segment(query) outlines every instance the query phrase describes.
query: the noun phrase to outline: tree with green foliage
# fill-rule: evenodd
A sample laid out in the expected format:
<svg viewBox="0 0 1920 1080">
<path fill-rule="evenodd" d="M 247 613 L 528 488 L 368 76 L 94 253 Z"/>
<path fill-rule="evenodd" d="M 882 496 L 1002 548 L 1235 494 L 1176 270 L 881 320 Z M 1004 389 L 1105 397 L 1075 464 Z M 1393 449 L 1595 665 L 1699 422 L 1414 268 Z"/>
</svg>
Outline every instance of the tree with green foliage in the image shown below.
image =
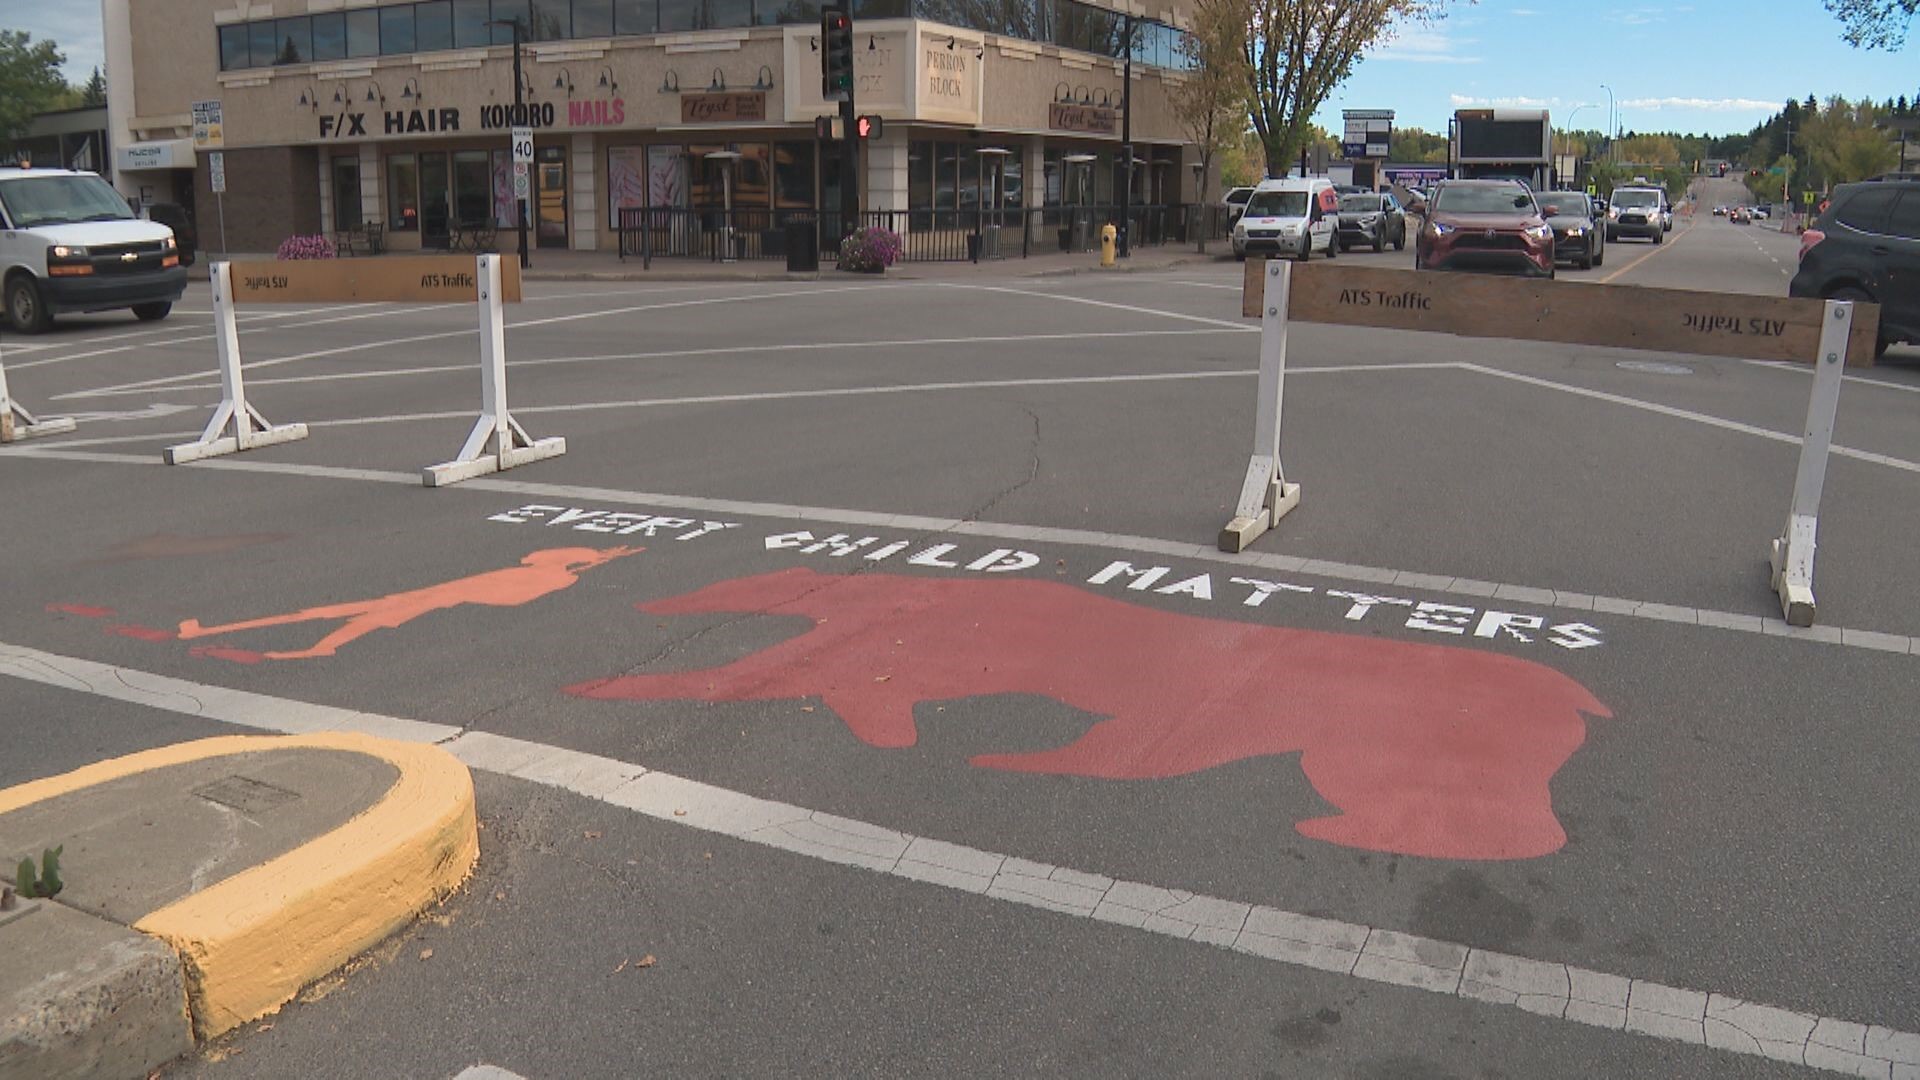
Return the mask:
<svg viewBox="0 0 1920 1080">
<path fill-rule="evenodd" d="M 1390 134 L 1390 160 L 1397 163 L 1445 163 L 1449 155 L 1446 135 L 1428 132 L 1418 127 L 1396 127 Z"/>
<path fill-rule="evenodd" d="M 1244 53 L 1251 80 L 1251 121 L 1263 144 L 1268 174 L 1283 177 L 1311 137 L 1312 116 L 1348 77 L 1364 51 L 1390 42 L 1397 29 L 1426 23 L 1444 15 L 1446 0 L 1239 0 L 1249 21 Z"/>
<path fill-rule="evenodd" d="M 107 105 L 107 92 L 105 79 L 99 67 L 95 65 L 88 80 L 80 89 L 82 105 L 88 107 L 98 107 Z"/>
<path fill-rule="evenodd" d="M 1173 112 L 1192 141 L 1200 166 L 1197 200 L 1203 207 L 1209 203 L 1210 187 L 1216 159 L 1224 148 L 1240 139 L 1246 129 L 1248 78 L 1244 68 L 1246 22 L 1240 0 L 1198 0 L 1192 11 L 1190 25 L 1181 45 L 1186 59 L 1191 62 L 1183 78 L 1169 82 L 1169 97 Z M 1208 230 L 1197 229 L 1197 250 L 1204 254 Z"/>
<path fill-rule="evenodd" d="M 1920 0 L 1825 0 L 1825 7 L 1840 20 L 1844 27 L 1843 39 L 1856 48 L 1898 50 L 1903 46 L 1907 30 L 1920 4 Z"/>
<path fill-rule="evenodd" d="M 11 140 L 20 137 L 34 116 L 53 107 L 68 87 L 60 70 L 65 58 L 52 41 L 33 42 L 30 34 L 22 31 L 0 29 L 0 140 Z"/>
</svg>

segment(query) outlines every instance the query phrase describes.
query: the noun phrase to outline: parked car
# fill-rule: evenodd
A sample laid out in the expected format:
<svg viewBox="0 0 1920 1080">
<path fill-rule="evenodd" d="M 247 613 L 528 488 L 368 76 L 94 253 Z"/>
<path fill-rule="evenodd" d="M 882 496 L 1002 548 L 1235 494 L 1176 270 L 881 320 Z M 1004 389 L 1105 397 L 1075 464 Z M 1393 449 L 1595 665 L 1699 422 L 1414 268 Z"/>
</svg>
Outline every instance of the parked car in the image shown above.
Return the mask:
<svg viewBox="0 0 1920 1080">
<path fill-rule="evenodd" d="M 1802 235 L 1798 270 L 1789 284 L 1789 296 L 1870 301 L 1881 305 L 1876 355 L 1883 354 L 1894 342 L 1920 342 L 1920 180 L 1881 180 L 1839 185 L 1833 190 L 1828 208 Z"/>
<path fill-rule="evenodd" d="M 1225 214 L 1225 219 L 1229 225 L 1239 216 L 1256 188 L 1249 186 L 1231 188 L 1222 198 L 1220 204 Z"/>
<path fill-rule="evenodd" d="M 1771 209 L 1770 205 L 1765 204 L 1761 204 L 1750 208 L 1749 215 L 1752 220 L 1766 220 L 1770 219 Z"/>
<path fill-rule="evenodd" d="M 1336 224 L 1339 202 L 1331 183 L 1324 179 L 1289 178 L 1262 182 L 1247 202 L 1246 208 L 1234 224 L 1231 243 L 1237 259 L 1265 251 L 1306 261 L 1315 250 L 1324 250 L 1329 257 L 1337 255 Z"/>
<path fill-rule="evenodd" d="M 1608 201 L 1606 237 L 1609 242 L 1624 236 L 1639 236 L 1648 238 L 1657 244 L 1661 243 L 1668 228 L 1670 209 L 1664 188 L 1650 186 L 1621 186 L 1613 189 Z"/>
<path fill-rule="evenodd" d="M 1417 239 L 1415 269 L 1485 269 L 1552 278 L 1555 274 L 1553 232 L 1541 215 L 1538 204 L 1528 186 L 1512 180 L 1448 180 L 1437 185 L 1429 201 L 1429 216 Z"/>
<path fill-rule="evenodd" d="M 1596 210 L 1591 199 L 1583 193 L 1560 191 L 1546 193 L 1537 197 L 1543 217 L 1553 232 L 1555 260 L 1571 260 L 1579 269 L 1588 269 L 1603 264 L 1605 247 L 1604 214 Z"/>
<path fill-rule="evenodd" d="M 1340 250 L 1347 251 L 1357 244 L 1368 244 L 1378 253 L 1390 242 L 1396 250 L 1404 250 L 1406 243 L 1406 214 L 1392 194 L 1388 193 L 1343 194 L 1339 203 L 1337 228 Z"/>
<path fill-rule="evenodd" d="M 186 288 L 186 271 L 180 264 L 176 238 L 166 225 L 134 217 L 126 201 L 97 174 L 56 169 L 0 168 L 0 283 L 6 315 L 16 331 L 25 334 L 44 332 L 58 313 L 130 309 L 142 321 L 164 319 Z"/>
</svg>

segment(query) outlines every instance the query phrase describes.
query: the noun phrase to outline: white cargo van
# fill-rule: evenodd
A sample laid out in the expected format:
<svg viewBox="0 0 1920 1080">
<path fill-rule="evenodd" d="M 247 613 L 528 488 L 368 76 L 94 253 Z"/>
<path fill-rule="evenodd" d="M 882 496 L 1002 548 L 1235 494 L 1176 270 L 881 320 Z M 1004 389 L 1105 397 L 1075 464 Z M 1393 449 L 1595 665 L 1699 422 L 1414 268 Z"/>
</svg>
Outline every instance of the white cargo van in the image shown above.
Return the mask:
<svg viewBox="0 0 1920 1080">
<path fill-rule="evenodd" d="M 125 200 L 96 174 L 56 169 L 0 168 L 0 298 L 8 321 L 20 334 L 45 331 L 55 314 L 130 309 L 140 320 L 162 320 L 185 291 L 186 276 L 171 228 L 135 217 Z"/>
<path fill-rule="evenodd" d="M 1337 255 L 1337 224 L 1338 194 L 1333 184 L 1325 178 L 1290 178 L 1260 182 L 1234 225 L 1231 240 L 1236 259 L 1263 253 L 1296 257 L 1304 261 L 1316 250 L 1324 251 L 1331 258 Z"/>
</svg>

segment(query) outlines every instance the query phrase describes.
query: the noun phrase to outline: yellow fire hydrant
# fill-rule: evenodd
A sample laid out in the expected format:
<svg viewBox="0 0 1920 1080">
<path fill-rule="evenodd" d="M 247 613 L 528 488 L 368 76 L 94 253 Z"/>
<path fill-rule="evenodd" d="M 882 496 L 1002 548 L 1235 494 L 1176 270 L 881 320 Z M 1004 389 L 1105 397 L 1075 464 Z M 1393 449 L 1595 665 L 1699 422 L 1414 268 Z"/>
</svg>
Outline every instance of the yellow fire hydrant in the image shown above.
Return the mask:
<svg viewBox="0 0 1920 1080">
<path fill-rule="evenodd" d="M 1103 226 L 1100 233 L 1101 241 L 1101 255 L 1100 266 L 1105 267 L 1115 267 L 1116 261 L 1117 229 L 1112 223 Z"/>
</svg>

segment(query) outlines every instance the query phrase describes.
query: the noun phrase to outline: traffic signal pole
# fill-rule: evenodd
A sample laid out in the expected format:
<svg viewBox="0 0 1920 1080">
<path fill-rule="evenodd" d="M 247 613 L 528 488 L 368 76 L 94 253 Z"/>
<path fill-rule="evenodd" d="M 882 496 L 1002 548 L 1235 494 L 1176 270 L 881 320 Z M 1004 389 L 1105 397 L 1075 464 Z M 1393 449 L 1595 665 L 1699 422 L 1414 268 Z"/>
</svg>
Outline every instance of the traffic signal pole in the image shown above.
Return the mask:
<svg viewBox="0 0 1920 1080">
<path fill-rule="evenodd" d="M 822 96 L 829 101 L 837 101 L 842 122 L 842 136 L 840 148 L 840 239 L 850 235 L 857 226 L 860 205 L 859 150 L 856 109 L 852 20 L 847 8 L 839 6 L 828 6 L 821 9 Z"/>
</svg>

